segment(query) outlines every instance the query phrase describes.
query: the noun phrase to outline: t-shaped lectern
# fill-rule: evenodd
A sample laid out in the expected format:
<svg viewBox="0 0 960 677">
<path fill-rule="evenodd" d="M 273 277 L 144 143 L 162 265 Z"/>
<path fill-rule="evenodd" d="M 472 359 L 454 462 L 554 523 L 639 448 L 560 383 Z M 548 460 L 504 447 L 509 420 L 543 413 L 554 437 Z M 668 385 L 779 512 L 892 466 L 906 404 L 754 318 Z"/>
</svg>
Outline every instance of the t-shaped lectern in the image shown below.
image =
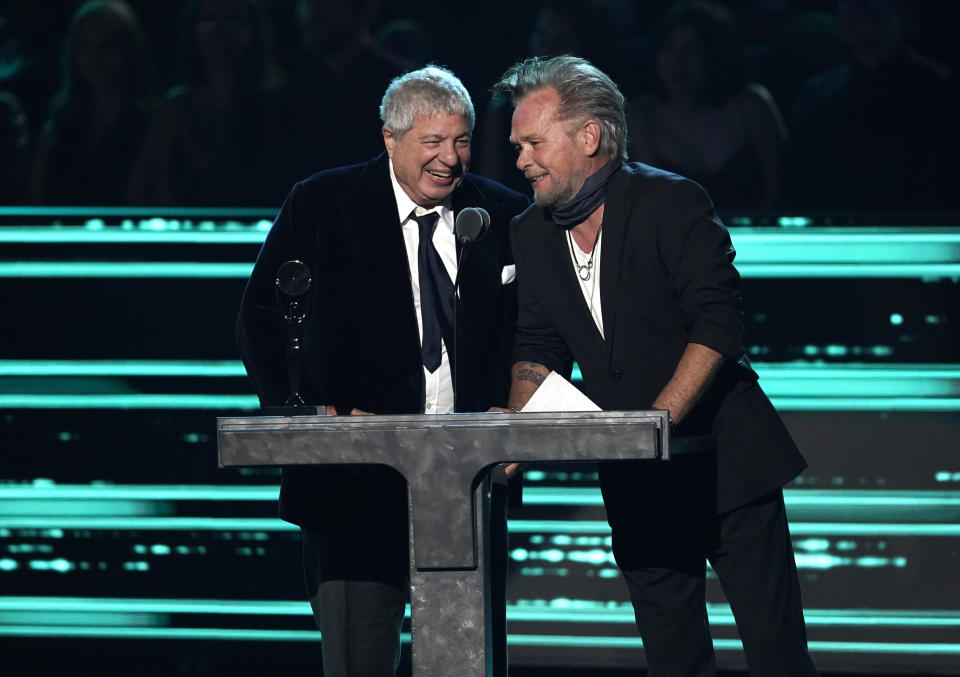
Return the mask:
<svg viewBox="0 0 960 677">
<path fill-rule="evenodd" d="M 396 416 L 271 416 L 218 418 L 218 444 L 220 466 L 378 464 L 393 467 L 407 480 L 410 509 L 412 637 L 412 663 L 414 677 L 484 677 L 491 674 L 491 623 L 485 609 L 489 601 L 487 503 L 483 499 L 486 471 L 500 462 L 594 461 L 613 460 L 667 460 L 670 456 L 668 416 L 666 411 L 623 412 L 410 415 Z"/>
</svg>

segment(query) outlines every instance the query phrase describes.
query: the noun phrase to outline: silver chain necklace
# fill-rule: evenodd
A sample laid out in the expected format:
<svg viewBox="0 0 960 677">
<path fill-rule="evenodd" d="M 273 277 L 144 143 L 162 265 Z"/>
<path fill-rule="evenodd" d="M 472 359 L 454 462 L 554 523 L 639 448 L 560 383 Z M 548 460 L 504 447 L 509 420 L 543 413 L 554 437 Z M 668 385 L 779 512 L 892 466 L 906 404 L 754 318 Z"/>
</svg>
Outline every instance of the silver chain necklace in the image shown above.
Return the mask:
<svg viewBox="0 0 960 677">
<path fill-rule="evenodd" d="M 567 234 L 568 244 L 574 267 L 576 268 L 578 277 L 584 281 L 588 281 L 591 277 L 595 254 L 602 230 L 602 221 L 598 228 L 593 246 L 590 253 L 588 261 L 584 264 L 579 264 L 574 247 L 575 245 L 572 238 L 571 230 L 567 230 Z"/>
</svg>

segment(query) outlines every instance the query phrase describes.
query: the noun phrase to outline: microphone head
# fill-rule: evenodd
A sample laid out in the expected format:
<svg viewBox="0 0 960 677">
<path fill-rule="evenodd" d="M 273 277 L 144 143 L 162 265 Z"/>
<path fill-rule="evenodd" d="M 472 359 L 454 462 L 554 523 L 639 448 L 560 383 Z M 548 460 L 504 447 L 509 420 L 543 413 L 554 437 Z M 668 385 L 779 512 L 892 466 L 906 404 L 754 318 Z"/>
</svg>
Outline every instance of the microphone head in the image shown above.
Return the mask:
<svg viewBox="0 0 960 677">
<path fill-rule="evenodd" d="M 455 222 L 455 234 L 457 239 L 460 243 L 465 245 L 470 244 L 481 238 L 488 231 L 490 224 L 490 217 L 488 212 L 484 208 L 468 207 L 461 210 L 457 215 Z"/>
</svg>

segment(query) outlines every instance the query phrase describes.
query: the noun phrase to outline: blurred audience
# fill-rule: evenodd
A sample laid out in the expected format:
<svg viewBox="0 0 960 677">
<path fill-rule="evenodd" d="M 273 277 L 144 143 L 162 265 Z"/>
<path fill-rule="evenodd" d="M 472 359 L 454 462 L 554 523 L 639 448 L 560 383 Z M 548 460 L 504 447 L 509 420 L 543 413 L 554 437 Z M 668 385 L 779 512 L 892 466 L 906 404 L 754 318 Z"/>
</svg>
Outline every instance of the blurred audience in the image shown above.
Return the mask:
<svg viewBox="0 0 960 677">
<path fill-rule="evenodd" d="M 428 31 L 422 30 L 414 23 L 395 27 L 383 35 L 408 52 L 403 56 L 393 53 L 373 38 L 372 29 L 379 15 L 379 0 L 295 0 L 294 8 L 299 37 L 301 69 L 288 80 L 271 112 L 271 126 L 274 131 L 272 164 L 281 182 L 276 203 L 281 201 L 294 182 L 323 169 L 363 161 L 383 150 L 379 109 L 381 94 L 392 79 L 409 69 L 421 66 L 422 55 L 431 53 Z M 403 46 L 403 36 L 417 36 L 421 44 Z"/>
<path fill-rule="evenodd" d="M 628 60 L 621 58 L 619 37 L 615 21 L 616 13 L 608 0 L 542 0 L 535 14 L 527 45 L 527 55 L 545 57 L 569 54 L 583 57 L 589 60 L 620 83 L 634 70 Z M 530 186 L 515 166 L 516 155 L 509 143 L 513 104 L 501 95 L 491 99 L 481 117 L 474 152 L 473 166 L 479 174 L 492 178 L 524 194 L 531 195 Z"/>
<path fill-rule="evenodd" d="M 25 203 L 41 205 L 114 205 L 126 203 L 128 181 L 135 154 L 143 135 L 152 95 L 152 65 L 143 30 L 133 9 L 124 0 L 90 0 L 79 7 L 72 19 L 63 47 L 60 83 L 35 150 L 25 195 Z"/>
<path fill-rule="evenodd" d="M 884 210 L 919 209 L 960 206 L 955 181 L 955 155 L 957 148 L 957 104 L 955 83 L 944 67 L 924 57 L 903 43 L 902 4 L 896 0 L 840 0 L 837 12 L 850 41 L 851 57 L 846 62 L 811 79 L 799 95 L 791 121 L 793 143 L 787 185 L 787 206 L 799 208 L 853 210 Z"/>
<path fill-rule="evenodd" d="M 821 11 L 824 3 L 661 0 L 637 5 L 626 0 L 542 0 L 518 13 L 518 30 L 486 41 L 465 40 L 458 25 L 477 31 L 475 18 L 498 15 L 509 8 L 496 4 L 461 16 L 454 10 L 417 13 L 383 5 L 381 0 L 180 0 L 170 5 L 141 0 L 90 0 L 52 6 L 41 22 L 29 0 L 15 0 L 0 18 L 0 138 L 4 162 L 0 201 L 46 205 L 277 206 L 294 182 L 318 170 L 366 159 L 380 150 L 379 93 L 394 76 L 429 63 L 456 62 L 473 74 L 475 94 L 501 69 L 496 65 L 519 56 L 575 54 L 589 59 L 614 77 L 631 100 L 630 158 L 685 175 L 705 185 L 722 212 L 750 209 L 845 210 L 955 209 L 960 206 L 953 164 L 960 134 L 957 85 L 946 67 L 917 53 L 909 44 L 923 44 L 955 67 L 959 62 L 944 41 L 949 31 L 934 22 L 947 11 L 893 0 L 836 0 L 835 12 Z M 473 168 L 529 194 L 509 143 L 511 106 L 494 99 L 477 116 Z M 166 86 L 176 83 L 155 107 L 154 68 Z M 789 141 L 779 110 L 791 110 Z M 59 26 L 41 41 L 38 25 Z M 60 47 L 58 76 L 50 44 Z M 943 39 L 917 43 L 918 32 Z M 147 29 L 156 52 L 148 50 Z"/>
<path fill-rule="evenodd" d="M 829 11 L 796 9 L 784 6 L 778 11 L 771 11 L 766 14 L 765 30 L 759 40 L 751 46 L 747 54 L 749 76 L 769 89 L 779 109 L 785 113 L 792 111 L 798 93 L 810 77 L 839 64 L 848 57 L 849 49 L 836 16 Z"/>
<path fill-rule="evenodd" d="M 265 151 L 270 138 L 266 114 L 271 90 L 280 78 L 272 55 L 269 29 L 257 0 L 195 0 L 185 5 L 180 34 L 182 83 L 168 91 L 153 120 L 145 143 L 137 160 L 130 187 L 131 202 L 140 205 L 227 206 L 275 205 Z"/>
<path fill-rule="evenodd" d="M 786 133 L 781 115 L 769 92 L 760 84 L 746 81 L 744 75 L 744 56 L 737 25 L 732 15 L 719 4 L 695 1 L 673 5 L 663 17 L 655 33 L 654 50 L 656 80 L 655 91 L 631 101 L 631 159 L 684 175 L 701 183 L 709 192 L 719 210 L 769 208 L 777 203 Z"/>
</svg>

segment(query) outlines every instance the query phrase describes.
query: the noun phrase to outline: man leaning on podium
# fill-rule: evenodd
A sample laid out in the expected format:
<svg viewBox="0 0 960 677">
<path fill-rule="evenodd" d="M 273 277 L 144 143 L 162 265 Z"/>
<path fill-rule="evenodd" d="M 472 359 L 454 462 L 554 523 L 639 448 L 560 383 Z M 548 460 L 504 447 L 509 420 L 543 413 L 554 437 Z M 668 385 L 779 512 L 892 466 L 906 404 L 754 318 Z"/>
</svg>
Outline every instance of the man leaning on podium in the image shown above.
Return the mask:
<svg viewBox="0 0 960 677">
<path fill-rule="evenodd" d="M 517 269 L 519 305 L 510 407 L 521 408 L 553 370 L 567 376 L 574 359 L 581 369 L 584 392 L 603 410 L 667 410 L 676 427 L 674 436 L 713 436 L 717 454 L 684 454 L 665 463 L 621 462 L 600 464 L 599 478 L 612 535 L 614 555 L 629 590 L 651 677 L 705 677 L 716 673 L 705 599 L 705 562 L 709 560 L 731 605 L 751 675 L 756 677 L 817 676 L 808 652 L 799 585 L 781 488 L 807 465 L 763 391 L 741 345 L 742 308 L 732 242 L 704 189 L 689 179 L 626 159 L 627 131 L 624 98 L 611 78 L 584 59 L 565 55 L 549 59 L 530 58 L 509 68 L 494 88 L 511 96 L 515 107 L 510 138 L 518 153 L 517 166 L 532 184 L 535 202 L 510 228 Z"/>
</svg>

